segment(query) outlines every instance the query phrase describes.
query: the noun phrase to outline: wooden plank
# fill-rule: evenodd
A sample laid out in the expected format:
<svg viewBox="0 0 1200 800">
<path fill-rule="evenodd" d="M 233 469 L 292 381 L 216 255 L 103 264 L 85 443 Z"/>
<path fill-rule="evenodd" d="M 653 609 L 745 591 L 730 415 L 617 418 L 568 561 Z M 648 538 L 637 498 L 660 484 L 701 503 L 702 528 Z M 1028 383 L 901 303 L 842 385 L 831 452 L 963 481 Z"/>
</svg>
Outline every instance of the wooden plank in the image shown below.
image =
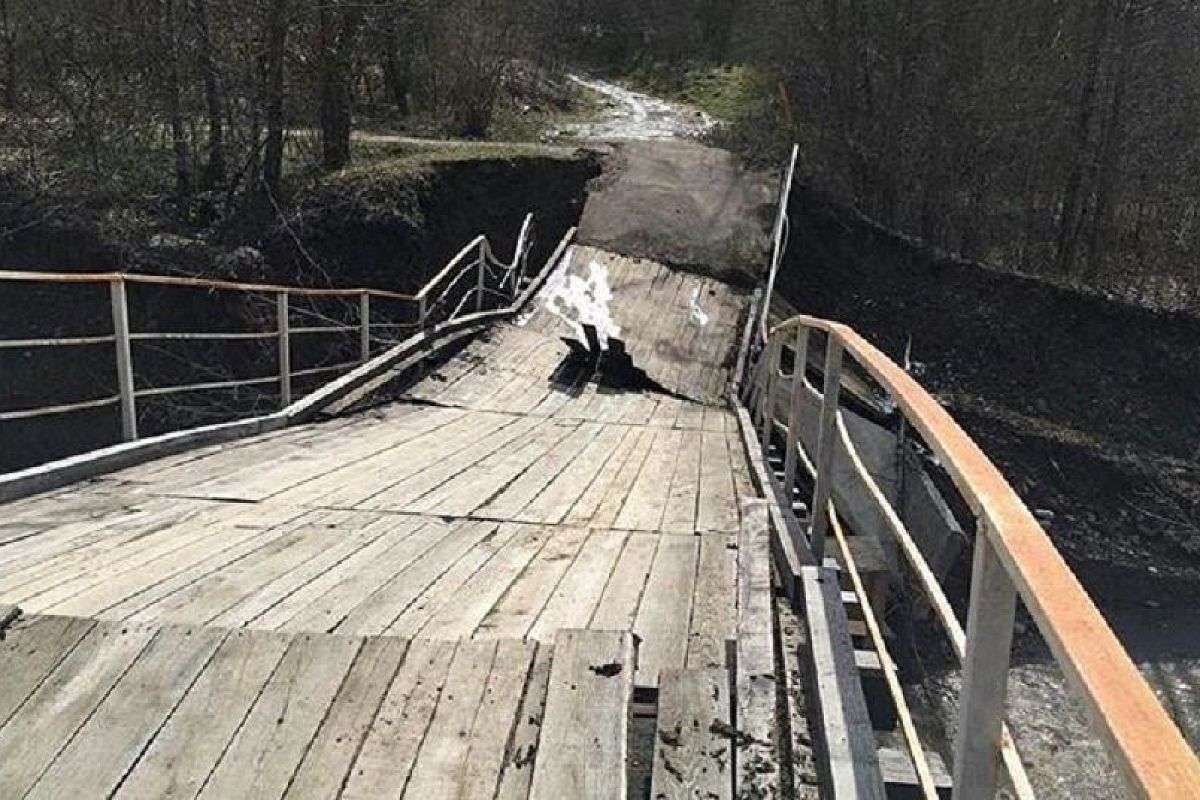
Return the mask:
<svg viewBox="0 0 1200 800">
<path fill-rule="evenodd" d="M 498 785 L 509 738 L 516 725 L 516 715 L 536 646 L 518 641 L 466 642 L 460 645 L 450 669 L 438 707 L 423 742 L 405 793 L 412 797 L 492 798 Z"/>
<path fill-rule="evenodd" d="M 509 748 L 504 760 L 499 786 L 494 800 L 524 800 L 528 797 L 544 716 L 551 663 L 552 648 L 539 645 L 531 668 Z"/>
<path fill-rule="evenodd" d="M 651 797 L 663 800 L 720 800 L 732 798 L 732 774 L 733 759 L 731 738 L 722 731 L 731 724 L 732 715 L 729 672 L 724 669 L 689 670 L 664 672 L 660 685 L 651 790 Z"/>
<path fill-rule="evenodd" d="M 337 630 L 348 615 L 368 598 L 385 585 L 407 566 L 426 552 L 441 537 L 441 527 L 435 527 L 428 536 L 419 536 L 420 531 L 426 524 L 426 520 L 419 518 L 383 518 L 377 525 L 391 529 L 388 533 L 344 563 L 345 568 L 338 570 L 342 578 L 337 583 L 284 624 L 282 629 L 330 632 Z"/>
<path fill-rule="evenodd" d="M 109 796 L 117 787 L 210 660 L 226 636 L 227 631 L 168 628 L 159 632 L 40 778 L 26 797 L 47 799 L 74 796 Z"/>
<path fill-rule="evenodd" d="M 257 536 L 238 540 L 229 547 L 199 561 L 184 569 L 162 579 L 120 600 L 92 613 L 98 618 L 110 621 L 125 620 L 182 590 L 209 575 L 224 568 L 253 553 L 282 535 L 282 530 L 267 528 Z M 147 618 L 154 616 L 148 613 Z"/>
<path fill-rule="evenodd" d="M 71 738 L 87 720 L 150 642 L 157 630 L 146 627 L 122 627 L 96 626 L 71 652 L 8 720 L 0 732 L 0 797 L 23 797 Z"/>
<path fill-rule="evenodd" d="M 232 631 L 153 740 L 114 796 L 122 800 L 155 800 L 166 797 L 195 797 L 210 774 L 286 651 L 289 639 L 269 632 Z"/>
<path fill-rule="evenodd" d="M 602 427 L 594 423 L 584 423 L 547 452 L 517 478 L 477 511 L 478 516 L 494 519 L 514 519 L 555 479 L 571 468 L 590 443 L 594 442 Z"/>
<path fill-rule="evenodd" d="M 479 624 L 474 633 L 474 638 L 525 638 L 563 577 L 576 558 L 589 533 L 586 529 L 570 528 L 545 528 L 547 541 L 545 546 L 511 584 Z M 473 580 L 473 592 L 478 592 L 477 582 Z"/>
<path fill-rule="evenodd" d="M 578 502 L 625 438 L 629 430 L 621 426 L 605 426 L 572 463 L 565 468 L 534 500 L 512 517 L 517 521 L 556 524 L 561 523 L 574 505 Z"/>
<path fill-rule="evenodd" d="M 624 798 L 627 792 L 628 718 L 633 689 L 635 647 L 632 635 L 628 632 L 564 630 L 558 634 L 550 676 L 540 749 L 535 763 L 530 795 L 531 800 L 560 800 L 564 798 L 598 799 Z"/>
<path fill-rule="evenodd" d="M 735 792 L 740 797 L 779 797 L 782 777 L 776 740 L 777 685 L 774 652 L 769 522 L 765 500 L 745 501 L 743 519 L 738 541 L 738 592 L 736 702 L 736 725 L 745 744 L 737 750 Z"/>
<path fill-rule="evenodd" d="M 456 602 L 445 603 L 417 632 L 429 631 L 432 636 L 451 639 L 469 638 L 492 610 L 544 548 L 553 529 L 546 527 L 511 524 L 518 532 L 487 563 L 469 578 L 469 591 L 461 593 Z"/>
<path fill-rule="evenodd" d="M 522 527 L 514 524 L 502 524 L 494 527 L 448 569 L 426 588 L 422 594 L 403 611 L 387 629 L 387 635 L 414 638 L 428 624 L 431 619 L 448 606 L 455 607 L 464 597 L 464 588 L 475 574 L 522 532 Z M 525 528 L 524 535 L 529 537 L 531 529 Z"/>
<path fill-rule="evenodd" d="M 696 519 L 700 484 L 702 437 L 699 431 L 679 431 L 681 439 L 679 450 L 679 454 L 670 483 L 670 491 L 664 512 L 661 527 L 666 532 L 689 535 L 694 534 L 698 528 Z"/>
<path fill-rule="evenodd" d="M 624 532 L 596 530 L 591 531 L 575 559 L 570 565 L 527 634 L 530 639 L 552 644 L 559 628 L 580 628 L 588 626 L 625 544 L 627 536 Z"/>
<path fill-rule="evenodd" d="M 616 478 L 637 448 L 645 430 L 631 427 L 626 428 L 621 442 L 595 474 L 594 478 L 566 516 L 560 521 L 569 525 L 588 525 L 594 517 Z"/>
<path fill-rule="evenodd" d="M 406 640 L 393 638 L 368 639 L 364 644 L 331 706 L 328 714 L 288 788 L 285 797 L 301 799 L 337 797 L 347 779 L 359 750 L 396 675 L 405 659 L 409 644 Z"/>
<path fill-rule="evenodd" d="M 805 620 L 809 632 L 808 669 L 813 729 L 824 749 L 826 761 L 825 790 L 838 797 L 882 799 L 886 796 L 880 772 L 876 743 L 854 657 L 854 650 L 840 597 L 840 587 L 836 571 L 808 566 L 802 568 L 801 579 L 805 602 Z"/>
<path fill-rule="evenodd" d="M 666 670 L 683 669 L 686 663 L 689 638 L 689 628 L 695 584 L 699 541 L 697 537 L 666 536 L 659 544 L 639 608 L 634 630 L 641 640 L 636 680 L 637 686 L 654 687 L 658 685 L 660 673 Z"/>
<path fill-rule="evenodd" d="M 207 620 L 207 624 L 224 627 L 243 627 L 286 600 L 290 596 L 321 576 L 336 572 L 339 566 L 384 536 L 389 535 L 387 529 L 381 526 L 371 526 L 354 530 L 347 530 L 332 543 L 326 542 L 322 552 L 272 581 L 258 585 L 254 591 L 219 614 Z M 346 528 L 354 524 L 355 520 L 347 520 Z"/>
<path fill-rule="evenodd" d="M 571 435 L 579 425 L 575 423 L 543 421 L 540 427 L 533 431 L 528 442 L 502 449 L 424 497 L 404 505 L 408 512 L 464 516 L 484 505 L 498 492 L 527 470 L 561 441 Z"/>
<path fill-rule="evenodd" d="M 690 622 L 686 664 L 688 669 L 697 669 L 728 666 L 729 645 L 737 638 L 737 541 L 732 535 L 708 533 L 701 535 L 695 590 Z"/>
<path fill-rule="evenodd" d="M 697 530 L 737 533 L 739 522 L 739 517 L 731 464 L 731 458 L 724 434 L 703 431 L 700 482 L 697 517 Z"/>
<path fill-rule="evenodd" d="M 680 458 L 679 454 L 682 432 L 675 430 L 661 430 L 656 432 L 655 439 L 637 477 L 626 497 L 624 504 L 613 525 L 618 529 L 629 530 L 656 531 L 660 529 L 664 512 L 670 495 L 671 481 L 666 476 L 672 475 Z"/>
<path fill-rule="evenodd" d="M 462 522 L 450 524 L 438 521 L 429 525 L 439 526 L 444 533 L 435 545 L 347 615 L 338 630 L 343 634 L 376 635 L 385 631 L 458 562 L 474 548 L 493 537 L 499 524 L 490 522 Z"/>
<path fill-rule="evenodd" d="M 632 630 L 637 617 L 648 574 L 655 559 L 655 554 L 661 541 L 668 537 L 651 534 L 634 533 L 629 536 L 605 587 L 599 603 L 588 627 L 594 630 Z"/>
<path fill-rule="evenodd" d="M 419 491 L 405 482 L 423 479 L 427 472 L 441 470 L 443 464 L 452 463 L 460 466 L 471 463 L 479 457 L 476 453 L 491 444 L 499 446 L 521 433 L 512 427 L 520 421 L 507 415 L 469 414 L 455 420 L 452 424 L 402 446 L 390 449 L 352 467 L 339 470 L 278 497 L 282 501 L 329 507 L 356 507 L 366 509 L 388 508 L 406 501 L 437 485 L 440 480 Z"/>
<path fill-rule="evenodd" d="M 95 623 L 86 619 L 58 617 L 27 617 L 12 624 L 0 639 L 0 710 L 0 727 L 4 724 L 93 628 Z"/>
<path fill-rule="evenodd" d="M 304 756 L 362 644 L 361 640 L 337 637 L 313 636 L 305 634 L 294 639 L 278 668 L 266 685 L 199 795 L 200 798 L 254 797 L 278 797 L 282 795 Z"/>
<path fill-rule="evenodd" d="M 590 521 L 591 527 L 612 527 L 625 504 L 629 493 L 641 472 L 642 466 L 650 453 L 656 433 L 655 429 L 645 428 L 641 430 L 635 446 L 619 469 L 612 478 L 611 482 L 598 505 Z"/>
<path fill-rule="evenodd" d="M 454 642 L 413 641 L 407 655 L 374 719 L 341 795 L 342 800 L 373 800 L 377 798 L 402 796 L 419 749 L 446 683 L 447 673 L 457 647 Z"/>
<path fill-rule="evenodd" d="M 195 541 L 153 560 L 107 575 L 97 575 L 79 587 L 80 591 L 67 591 L 52 598 L 58 601 L 45 607 L 46 611 L 64 615 L 88 615 L 107 609 L 177 574 L 185 572 L 210 557 L 246 542 L 261 542 L 263 537 L 282 535 L 281 531 L 246 528 L 218 529 L 216 533 Z"/>
<path fill-rule="evenodd" d="M 325 512 L 319 512 L 305 517 L 285 534 L 225 568 L 210 574 L 134 616 L 139 621 L 177 622 L 203 624 L 267 584 L 330 548 L 331 537 L 327 535 L 330 526 L 336 527 L 338 519 Z"/>
</svg>

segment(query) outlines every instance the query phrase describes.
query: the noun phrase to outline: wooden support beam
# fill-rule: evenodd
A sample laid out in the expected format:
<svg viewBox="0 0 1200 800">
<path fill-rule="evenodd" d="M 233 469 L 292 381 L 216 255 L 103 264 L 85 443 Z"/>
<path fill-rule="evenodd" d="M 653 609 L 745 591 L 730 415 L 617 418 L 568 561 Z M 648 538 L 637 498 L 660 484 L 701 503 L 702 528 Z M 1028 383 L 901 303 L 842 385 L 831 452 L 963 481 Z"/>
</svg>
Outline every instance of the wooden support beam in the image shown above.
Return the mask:
<svg viewBox="0 0 1200 800">
<path fill-rule="evenodd" d="M 981 527 L 976 536 L 971 588 L 963 682 L 954 758 L 954 784 L 957 788 L 956 797 L 962 800 L 991 800 L 995 795 L 998 779 L 1000 750 L 1017 593 L 986 533 Z"/>
<path fill-rule="evenodd" d="M 873 730 L 859 676 L 837 575 L 833 570 L 806 566 L 802 571 L 805 618 L 809 633 L 809 693 L 815 713 L 812 728 L 816 734 L 826 773 L 822 776 L 826 797 L 884 800 L 885 794 Z"/>
</svg>

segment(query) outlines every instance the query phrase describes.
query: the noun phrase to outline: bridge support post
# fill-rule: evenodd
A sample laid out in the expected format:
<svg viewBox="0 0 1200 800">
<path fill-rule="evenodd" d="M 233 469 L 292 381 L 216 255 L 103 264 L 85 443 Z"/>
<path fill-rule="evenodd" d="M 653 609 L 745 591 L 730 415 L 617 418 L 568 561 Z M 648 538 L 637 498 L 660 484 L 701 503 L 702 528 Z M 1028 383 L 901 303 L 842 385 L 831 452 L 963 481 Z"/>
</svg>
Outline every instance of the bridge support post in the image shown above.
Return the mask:
<svg viewBox="0 0 1200 800">
<path fill-rule="evenodd" d="M 118 278 L 110 282 L 110 292 L 116 353 L 117 374 L 119 387 L 123 441 L 131 442 L 139 439 L 137 418 L 135 385 L 133 371 L 127 296 L 125 280 Z"/>
<path fill-rule="evenodd" d="M 781 337 L 775 336 L 768 344 L 764 357 L 766 364 L 764 379 L 765 389 L 761 398 L 760 422 L 761 427 L 760 437 L 765 460 L 769 461 L 769 451 L 775 411 L 774 405 L 777 392 L 782 348 Z"/>
<path fill-rule="evenodd" d="M 1017 594 L 1015 588 L 991 542 L 985 525 L 981 522 L 976 534 L 964 661 L 964 674 L 955 744 L 953 785 L 955 800 L 990 800 L 995 797 L 998 779 L 1002 732 Z"/>
<path fill-rule="evenodd" d="M 487 240 L 485 239 L 480 242 L 478 261 L 477 296 L 476 308 L 477 312 L 482 312 L 484 307 L 486 283 L 486 273 L 488 253 L 488 249 Z"/>
<path fill-rule="evenodd" d="M 289 295 L 287 291 L 277 293 L 277 313 L 278 353 L 281 399 L 281 405 L 286 408 L 292 401 L 292 377 L 290 343 L 290 316 Z"/>
<path fill-rule="evenodd" d="M 823 563 L 829 526 L 828 505 L 831 493 L 832 473 L 837 437 L 837 416 L 839 411 L 842 367 L 843 363 L 843 346 L 834 334 L 829 334 L 824 370 L 824 383 L 816 468 L 817 472 L 811 511 L 810 546 L 818 564 Z"/>
<path fill-rule="evenodd" d="M 362 363 L 367 363 L 371 357 L 371 300 L 369 292 L 361 292 L 359 300 L 360 342 L 360 356 Z"/>
<path fill-rule="evenodd" d="M 802 411 L 809 338 L 809 328 L 801 326 L 797 328 L 794 349 L 794 362 L 791 385 L 784 471 L 785 477 L 784 486 L 788 502 L 792 503 L 796 478 L 798 455 L 797 450 L 799 435 L 799 427 Z"/>
</svg>

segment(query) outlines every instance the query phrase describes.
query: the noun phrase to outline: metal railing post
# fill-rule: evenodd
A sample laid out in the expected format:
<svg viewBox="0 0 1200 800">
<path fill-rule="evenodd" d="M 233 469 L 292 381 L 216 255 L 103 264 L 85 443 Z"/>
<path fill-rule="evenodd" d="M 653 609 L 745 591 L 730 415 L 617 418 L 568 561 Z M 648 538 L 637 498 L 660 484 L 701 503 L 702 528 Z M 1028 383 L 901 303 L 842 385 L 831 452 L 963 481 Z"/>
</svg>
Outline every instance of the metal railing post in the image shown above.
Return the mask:
<svg viewBox="0 0 1200 800">
<path fill-rule="evenodd" d="M 290 309 L 288 292 L 284 291 L 277 294 L 278 351 L 280 389 L 281 393 L 281 406 L 286 407 L 292 403 L 292 378 L 290 344 Z"/>
<path fill-rule="evenodd" d="M 966 646 L 957 731 L 955 742 L 953 783 L 955 800 L 990 800 L 995 797 L 998 782 L 1000 750 L 1017 595 L 1015 588 L 989 538 L 985 525 L 981 522 L 976 533 L 966 639 Z"/>
<path fill-rule="evenodd" d="M 810 546 L 819 565 L 824 561 L 825 545 L 829 528 L 828 503 L 831 494 L 832 474 L 837 436 L 837 415 L 839 410 L 843 353 L 843 346 L 833 333 L 829 333 L 824 372 L 824 385 L 818 444 L 816 481 L 811 509 L 812 521 L 810 532 Z"/>
<path fill-rule="evenodd" d="M 418 327 L 422 332 L 426 327 L 428 316 L 428 310 L 426 297 L 422 295 L 418 299 Z"/>
<path fill-rule="evenodd" d="M 139 439 L 137 417 L 135 386 L 133 370 L 127 296 L 125 281 L 119 278 L 110 282 L 110 291 L 116 352 L 117 378 L 118 376 L 123 440 L 129 442 Z"/>
<path fill-rule="evenodd" d="M 797 328 L 795 343 L 795 355 L 791 386 L 784 473 L 785 477 L 784 484 L 788 502 L 792 502 L 792 494 L 795 486 L 798 456 L 797 450 L 804 392 L 809 337 L 810 333 L 808 328 L 802 326 Z"/>
<path fill-rule="evenodd" d="M 486 272 L 488 249 L 487 239 L 483 239 L 480 244 L 478 267 L 477 294 L 476 310 L 482 312 L 484 305 L 484 296 L 486 285 Z"/>
<path fill-rule="evenodd" d="M 360 358 L 363 363 L 369 362 L 371 355 L 371 300 L 369 292 L 361 292 L 359 301 L 360 323 Z"/>
<path fill-rule="evenodd" d="M 775 410 L 774 406 L 777 389 L 782 346 L 781 337 L 775 336 L 769 341 L 767 351 L 764 355 L 766 362 L 766 373 L 764 377 L 765 390 L 761 399 L 760 438 L 765 458 L 768 454 Z"/>
</svg>

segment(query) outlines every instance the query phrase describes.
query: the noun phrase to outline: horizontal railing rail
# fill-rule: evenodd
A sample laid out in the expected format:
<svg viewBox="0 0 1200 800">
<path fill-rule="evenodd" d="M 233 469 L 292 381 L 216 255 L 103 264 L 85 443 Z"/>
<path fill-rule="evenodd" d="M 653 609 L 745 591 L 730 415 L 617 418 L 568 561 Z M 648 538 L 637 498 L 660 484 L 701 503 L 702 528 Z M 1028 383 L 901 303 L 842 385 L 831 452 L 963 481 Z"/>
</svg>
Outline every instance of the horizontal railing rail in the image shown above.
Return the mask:
<svg viewBox="0 0 1200 800">
<path fill-rule="evenodd" d="M 139 439 L 138 400 L 209 391 L 277 386 L 282 408 L 293 403 L 293 383 L 298 379 L 343 373 L 370 361 L 379 346 L 392 346 L 402 337 L 458 317 L 470 303 L 474 312 L 509 304 L 518 293 L 533 243 L 533 214 L 528 214 L 523 221 L 511 261 L 497 259 L 487 236 L 478 236 L 414 294 L 369 288 L 317 288 L 184 277 L 113 272 L 93 273 L 68 273 L 0 270 L 0 284 L 85 285 L 108 286 L 113 331 L 71 336 L 0 339 L 0 352 L 113 345 L 117 380 L 116 394 L 25 408 L 0 409 L 0 422 L 27 421 L 113 406 L 120 408 L 122 439 L 132 441 Z M 131 320 L 129 288 L 137 286 L 200 290 L 262 300 L 259 316 L 272 317 L 269 329 L 236 331 L 162 331 L 134 330 Z M 219 373 L 223 365 L 196 365 L 208 371 L 207 380 L 158 386 L 145 385 L 145 378 L 135 368 L 134 345 L 194 342 L 265 342 L 276 341 L 276 369 L 271 374 L 237 378 Z M 343 337 L 357 334 L 357 360 L 293 369 L 293 350 L 296 338 Z M 296 300 L 350 300 L 341 310 L 341 319 L 297 306 Z M 380 314 L 382 305 L 390 303 L 391 314 Z M 455 292 L 469 278 L 470 286 Z"/>
<path fill-rule="evenodd" d="M 965 669 L 953 764 L 955 798 L 993 798 L 999 781 L 997 766 L 1003 764 L 1019 797 L 1030 797 L 1033 793 L 1004 720 L 1007 682 L 1017 599 L 1021 599 L 1074 692 L 1086 703 L 1094 731 L 1101 737 L 1132 794 L 1143 798 L 1200 798 L 1200 762 L 1039 523 L 999 471 L 940 404 L 905 371 L 849 326 L 801 315 L 773 327 L 741 390 L 749 402 L 764 452 L 780 441 L 785 455 L 777 477 L 788 497 L 801 465 L 813 476 L 813 492 L 806 544 L 819 565 L 830 530 L 842 539 L 834 498 L 834 458 L 839 451 L 847 456 L 853 478 L 872 502 Z M 967 624 L 964 628 L 922 552 L 860 455 L 841 406 L 843 379 L 851 364 L 877 384 L 933 453 L 974 516 L 977 527 Z M 808 381 L 810 341 L 815 333 L 826 340 L 820 391 Z M 800 414 L 810 399 L 820 407 L 816 439 L 807 449 L 800 433 Z"/>
</svg>

